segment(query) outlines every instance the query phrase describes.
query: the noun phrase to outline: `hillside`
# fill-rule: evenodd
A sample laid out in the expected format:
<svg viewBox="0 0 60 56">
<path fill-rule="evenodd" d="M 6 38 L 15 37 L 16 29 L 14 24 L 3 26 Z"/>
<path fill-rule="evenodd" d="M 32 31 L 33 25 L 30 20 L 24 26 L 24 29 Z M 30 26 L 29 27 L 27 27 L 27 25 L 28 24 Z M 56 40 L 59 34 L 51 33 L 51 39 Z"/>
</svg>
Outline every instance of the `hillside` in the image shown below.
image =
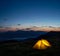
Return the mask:
<svg viewBox="0 0 60 56">
<path fill-rule="evenodd" d="M 36 38 L 34 38 L 28 39 L 22 42 L 21 42 L 14 40 L 5 41 L 0 43 L 0 56 L 6 56 L 4 55 L 9 56 L 52 56 L 50 55 L 56 56 L 60 56 L 60 41 L 57 39 L 55 38 L 59 38 L 60 40 L 59 36 L 60 38 L 60 32 L 49 32 L 49 33 L 42 35 Z M 40 39 L 42 38 L 46 39 L 51 43 L 52 47 L 51 48 L 44 50 L 37 50 L 32 48 L 35 43 Z M 50 37 L 49 38 L 49 36 L 50 36 Z M 56 39 L 56 40 L 55 41 L 55 39 Z M 54 46 L 54 44 L 55 44 L 55 45 Z"/>
</svg>

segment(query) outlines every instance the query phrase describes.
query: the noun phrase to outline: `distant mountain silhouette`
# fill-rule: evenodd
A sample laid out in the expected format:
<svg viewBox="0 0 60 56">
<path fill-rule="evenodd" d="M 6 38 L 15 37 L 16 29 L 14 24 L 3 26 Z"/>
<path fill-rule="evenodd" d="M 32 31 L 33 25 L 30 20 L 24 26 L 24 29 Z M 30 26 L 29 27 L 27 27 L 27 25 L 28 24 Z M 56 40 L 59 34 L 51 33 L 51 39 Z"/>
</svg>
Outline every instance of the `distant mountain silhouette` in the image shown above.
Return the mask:
<svg viewBox="0 0 60 56">
<path fill-rule="evenodd" d="M 17 31 L 12 31 L 4 32 L 0 32 L 0 39 L 3 40 L 16 38 L 22 38 L 27 37 L 25 38 L 30 38 L 30 35 L 32 37 L 36 37 L 43 34 L 46 34 L 48 32 L 38 31 L 27 31 L 19 30 Z"/>
<path fill-rule="evenodd" d="M 46 39 L 47 37 L 47 39 L 50 38 L 57 38 L 55 37 L 60 38 L 60 31 L 51 31 L 47 33 L 48 34 L 41 35 L 37 38 L 41 38 L 39 39 L 44 38 Z"/>
<path fill-rule="evenodd" d="M 33 43 L 33 46 L 38 40 L 45 39 L 47 40 L 54 46 L 58 45 L 60 48 L 59 44 L 60 46 L 60 31 L 52 31 L 50 32 L 46 33 L 48 34 L 41 35 L 36 38 L 32 38 L 28 39 L 25 40 L 26 43 Z"/>
<path fill-rule="evenodd" d="M 23 40 L 23 43 L 30 44 L 34 45 L 37 41 L 41 39 L 45 39 L 49 41 L 52 45 L 59 45 L 60 43 L 60 32 L 54 31 L 50 31 L 52 32 L 49 32 L 45 34 L 39 36 L 35 38 L 29 38 L 25 40 Z M 14 40 L 11 39 L 6 41 L 5 41 L 2 43 L 7 42 L 5 43 L 10 42 L 18 42 L 16 38 L 15 40 L 13 39 Z M 7 32 L 5 33 L 10 33 L 13 34 L 11 32 Z M 8 36 L 10 36 L 9 34 Z M 19 30 L 19 32 L 20 32 L 20 31 Z M 26 30 L 26 32 L 27 32 L 27 31 Z M 14 31 L 14 33 L 15 33 L 15 32 Z M 30 33 L 31 33 L 31 32 L 30 31 Z"/>
<path fill-rule="evenodd" d="M 42 35 L 41 35 L 36 38 L 36 40 L 45 39 L 49 41 L 54 47 L 54 45 L 57 46 L 57 44 L 60 48 L 59 44 L 60 46 L 60 31 L 51 31 L 46 34 Z"/>
</svg>

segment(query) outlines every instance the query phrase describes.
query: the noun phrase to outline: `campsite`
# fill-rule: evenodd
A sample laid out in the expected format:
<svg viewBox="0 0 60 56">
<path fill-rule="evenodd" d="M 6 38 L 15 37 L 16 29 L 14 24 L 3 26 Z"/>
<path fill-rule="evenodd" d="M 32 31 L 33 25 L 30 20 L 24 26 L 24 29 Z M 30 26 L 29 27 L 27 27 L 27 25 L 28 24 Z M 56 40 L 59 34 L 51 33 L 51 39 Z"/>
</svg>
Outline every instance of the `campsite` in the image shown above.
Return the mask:
<svg viewBox="0 0 60 56">
<path fill-rule="evenodd" d="M 0 56 L 60 56 L 60 0 L 0 0 Z"/>
<path fill-rule="evenodd" d="M 54 40 L 55 38 L 60 37 L 60 32 L 49 32 L 49 33 L 42 35 L 37 38 L 34 38 L 26 40 L 23 42 L 21 42 L 14 40 L 5 41 L 0 43 L 0 56 L 6 55 L 7 56 L 33 56 L 31 55 L 35 56 L 33 55 L 37 56 L 41 56 L 39 55 L 44 56 L 51 56 L 51 55 L 55 56 L 59 56 L 60 54 L 60 41 Z M 51 38 L 49 38 L 49 39 L 45 37 L 49 37 L 50 34 L 50 37 L 53 37 Z M 43 39 L 41 39 L 41 38 L 45 38 Z M 40 39 L 39 41 L 39 37 Z M 51 41 L 49 41 L 50 39 Z M 54 41 L 52 41 L 52 40 L 53 40 Z M 42 42 L 41 43 L 41 41 L 42 41 Z M 39 45 L 38 46 L 38 44 L 39 44 Z M 39 48 L 39 46 L 40 46 L 40 47 Z"/>
</svg>

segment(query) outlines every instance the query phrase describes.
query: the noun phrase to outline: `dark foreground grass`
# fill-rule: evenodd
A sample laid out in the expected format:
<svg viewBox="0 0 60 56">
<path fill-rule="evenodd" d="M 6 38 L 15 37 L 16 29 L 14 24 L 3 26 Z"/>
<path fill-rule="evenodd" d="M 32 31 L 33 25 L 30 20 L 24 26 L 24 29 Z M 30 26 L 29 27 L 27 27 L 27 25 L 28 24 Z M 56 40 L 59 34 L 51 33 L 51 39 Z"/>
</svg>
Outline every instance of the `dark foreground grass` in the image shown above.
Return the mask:
<svg viewBox="0 0 60 56">
<path fill-rule="evenodd" d="M 28 43 L 28 44 L 20 42 L 17 42 L 13 43 L 6 43 L 0 44 L 0 56 L 60 56 L 60 49 L 57 45 L 56 47 L 54 46 L 45 50 L 37 50 L 32 48 L 33 45 Z"/>
</svg>

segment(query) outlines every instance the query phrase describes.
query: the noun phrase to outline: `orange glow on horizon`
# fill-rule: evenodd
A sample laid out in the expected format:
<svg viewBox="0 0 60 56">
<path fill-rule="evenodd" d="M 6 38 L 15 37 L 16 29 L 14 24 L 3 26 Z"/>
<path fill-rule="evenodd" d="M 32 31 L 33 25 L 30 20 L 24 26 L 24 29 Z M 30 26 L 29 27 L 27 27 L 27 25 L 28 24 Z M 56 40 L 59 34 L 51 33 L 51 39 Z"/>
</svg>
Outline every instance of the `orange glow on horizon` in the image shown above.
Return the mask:
<svg viewBox="0 0 60 56">
<path fill-rule="evenodd" d="M 48 27 L 31 27 L 27 29 L 27 27 L 23 28 L 25 27 L 18 27 L 20 28 L 16 27 L 9 27 L 7 28 L 0 28 L 0 32 L 9 31 L 15 31 L 20 30 L 31 31 L 29 30 L 38 31 L 47 31 L 45 32 L 54 31 L 60 31 L 60 27 L 50 27 L 52 28 Z"/>
</svg>

